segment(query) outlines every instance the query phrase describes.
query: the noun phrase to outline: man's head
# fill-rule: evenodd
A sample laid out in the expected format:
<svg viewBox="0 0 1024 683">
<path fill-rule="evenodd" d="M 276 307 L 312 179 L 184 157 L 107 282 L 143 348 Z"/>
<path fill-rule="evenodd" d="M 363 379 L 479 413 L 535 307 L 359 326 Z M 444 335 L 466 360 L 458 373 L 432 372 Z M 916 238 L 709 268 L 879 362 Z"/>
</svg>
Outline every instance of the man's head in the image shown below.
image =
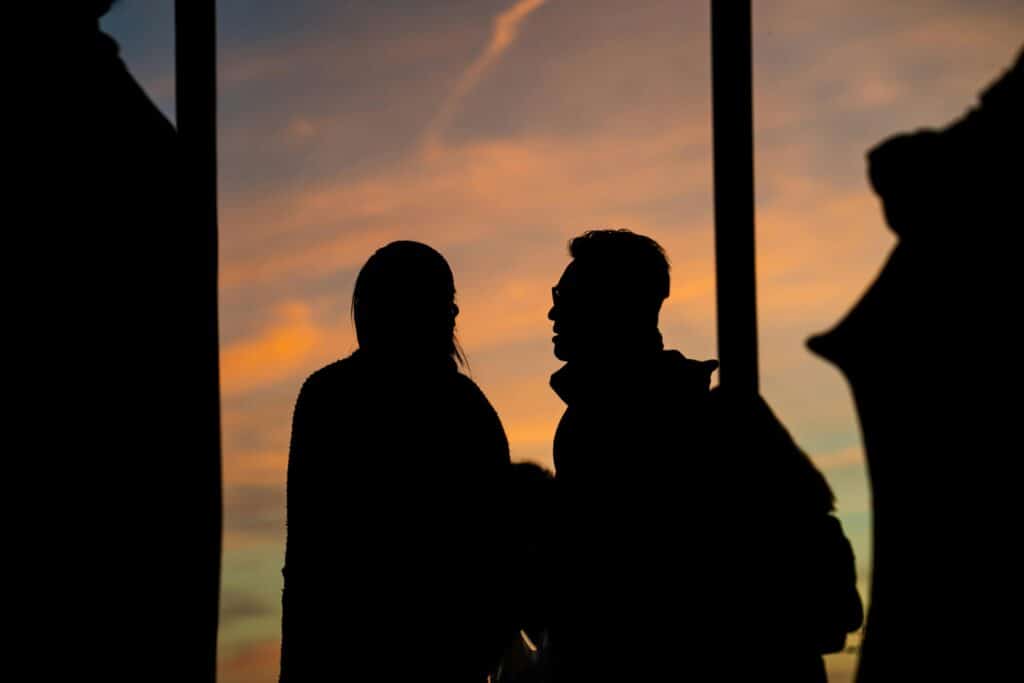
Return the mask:
<svg viewBox="0 0 1024 683">
<path fill-rule="evenodd" d="M 560 360 L 569 361 L 610 355 L 639 348 L 656 338 L 660 307 L 669 294 L 670 280 L 668 259 L 660 245 L 651 238 L 625 230 L 591 230 L 570 241 L 569 250 L 572 259 L 553 291 L 553 305 L 547 317 L 554 322 L 554 353 Z"/>
</svg>

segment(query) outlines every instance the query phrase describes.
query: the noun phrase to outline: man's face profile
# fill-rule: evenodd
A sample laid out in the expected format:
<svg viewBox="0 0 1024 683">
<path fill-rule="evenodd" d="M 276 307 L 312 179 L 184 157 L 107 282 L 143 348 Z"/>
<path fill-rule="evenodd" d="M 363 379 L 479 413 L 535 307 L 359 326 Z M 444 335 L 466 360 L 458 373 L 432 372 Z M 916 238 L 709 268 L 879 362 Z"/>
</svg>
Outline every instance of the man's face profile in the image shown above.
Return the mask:
<svg viewBox="0 0 1024 683">
<path fill-rule="evenodd" d="M 595 293 L 581 269 L 578 261 L 574 260 L 566 268 L 558 282 L 552 289 L 552 306 L 547 316 L 553 323 L 554 338 L 552 338 L 554 355 L 559 359 L 567 362 L 578 359 L 587 353 L 595 343 L 594 332 L 599 322 L 597 308 L 594 301 Z"/>
<path fill-rule="evenodd" d="M 547 316 L 553 323 L 553 351 L 556 358 L 565 362 L 612 357 L 629 348 L 634 337 L 647 329 L 648 324 L 656 328 L 656 312 L 653 319 L 643 313 L 652 307 L 651 300 L 645 302 L 628 284 L 629 273 L 622 268 L 604 261 L 584 260 L 577 258 L 569 263 L 558 282 L 552 289 L 552 306 Z"/>
</svg>

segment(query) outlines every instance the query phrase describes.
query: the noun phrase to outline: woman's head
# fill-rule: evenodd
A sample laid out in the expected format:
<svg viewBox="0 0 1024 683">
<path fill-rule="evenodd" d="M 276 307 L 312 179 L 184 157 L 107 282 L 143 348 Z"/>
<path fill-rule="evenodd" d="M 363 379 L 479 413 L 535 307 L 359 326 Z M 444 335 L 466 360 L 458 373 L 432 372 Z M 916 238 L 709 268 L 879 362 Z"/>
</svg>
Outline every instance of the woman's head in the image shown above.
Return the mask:
<svg viewBox="0 0 1024 683">
<path fill-rule="evenodd" d="M 458 311 L 455 301 L 455 289 L 452 271 L 442 255 L 427 245 L 412 241 L 395 241 L 377 250 L 361 269 L 356 280 L 352 301 L 352 314 L 360 348 L 366 351 L 382 352 L 404 358 L 452 357 L 460 362 L 464 360 L 455 337 L 455 321 Z"/>
</svg>

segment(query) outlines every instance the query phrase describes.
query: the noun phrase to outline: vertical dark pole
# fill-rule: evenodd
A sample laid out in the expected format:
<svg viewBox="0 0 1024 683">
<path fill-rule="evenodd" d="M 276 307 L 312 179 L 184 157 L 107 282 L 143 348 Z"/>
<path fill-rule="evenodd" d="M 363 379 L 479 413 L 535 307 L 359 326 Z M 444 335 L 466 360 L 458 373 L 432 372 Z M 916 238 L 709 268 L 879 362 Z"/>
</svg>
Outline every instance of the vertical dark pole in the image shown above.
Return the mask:
<svg viewBox="0 0 1024 683">
<path fill-rule="evenodd" d="M 716 266 L 718 335 L 722 386 L 735 396 L 754 396 L 758 391 L 758 362 L 755 263 L 751 19 L 751 0 L 712 0 L 712 68 Z"/>
<path fill-rule="evenodd" d="M 196 575 L 190 578 L 195 592 L 195 631 L 180 634 L 189 656 L 194 656 L 195 681 L 213 683 L 216 678 L 216 658 L 222 531 L 222 493 L 217 288 L 218 274 L 217 168 L 216 137 L 216 0 L 176 0 L 175 16 L 176 36 L 176 87 L 177 123 L 182 160 L 182 215 L 186 218 L 181 230 L 198 232 L 200 239 L 193 241 L 202 252 L 200 272 L 188 273 L 189 277 L 200 278 L 198 299 L 203 310 L 198 316 L 202 337 L 197 359 L 202 375 L 202 395 L 195 398 L 202 403 L 202 423 L 197 430 L 197 442 L 192 457 L 196 458 L 196 500 L 182 500 L 190 508 L 185 516 L 199 536 L 194 543 Z"/>
</svg>

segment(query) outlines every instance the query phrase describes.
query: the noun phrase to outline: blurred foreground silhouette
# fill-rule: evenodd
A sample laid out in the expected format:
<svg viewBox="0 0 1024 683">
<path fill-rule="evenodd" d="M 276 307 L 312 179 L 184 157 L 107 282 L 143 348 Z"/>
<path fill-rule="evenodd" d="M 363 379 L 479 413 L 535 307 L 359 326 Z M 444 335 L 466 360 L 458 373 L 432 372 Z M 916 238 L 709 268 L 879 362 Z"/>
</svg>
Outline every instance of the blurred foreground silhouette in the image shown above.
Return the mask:
<svg viewBox="0 0 1024 683">
<path fill-rule="evenodd" d="M 980 105 L 943 131 L 925 130 L 888 139 L 868 154 L 871 184 L 881 200 L 888 224 L 900 238 L 878 278 L 836 328 L 807 342 L 812 350 L 836 364 L 850 381 L 859 416 L 869 465 L 874 515 L 874 566 L 869 610 L 858 681 L 1007 680 L 1020 668 L 1014 653 L 1019 652 L 1022 579 L 1018 402 L 1014 398 L 1022 383 L 1018 320 L 1020 308 L 1021 232 L 1024 227 L 1024 54 L 1012 68 L 982 94 Z"/>
<path fill-rule="evenodd" d="M 10 479 L 29 498 L 18 510 L 31 521 L 17 524 L 18 550 L 11 553 L 11 564 L 29 577 L 12 585 L 14 602 L 27 608 L 15 627 L 30 640 L 27 650 L 12 646 L 12 656 L 29 666 L 23 677 L 31 680 L 212 681 L 217 615 L 214 544 L 217 538 L 217 434 L 216 387 L 208 362 L 217 355 L 206 312 L 217 294 L 202 283 L 206 237 L 191 219 L 181 184 L 178 134 L 124 67 L 115 42 L 100 31 L 98 20 L 112 3 L 84 0 L 52 8 L 39 34 L 41 59 L 32 59 L 36 79 L 29 109 L 46 131 L 34 137 L 30 182 L 43 194 L 32 207 L 32 219 L 11 231 L 9 272 L 18 276 L 9 389 L 17 397 L 11 423 L 27 437 L 15 461 L 29 470 Z"/>
</svg>

